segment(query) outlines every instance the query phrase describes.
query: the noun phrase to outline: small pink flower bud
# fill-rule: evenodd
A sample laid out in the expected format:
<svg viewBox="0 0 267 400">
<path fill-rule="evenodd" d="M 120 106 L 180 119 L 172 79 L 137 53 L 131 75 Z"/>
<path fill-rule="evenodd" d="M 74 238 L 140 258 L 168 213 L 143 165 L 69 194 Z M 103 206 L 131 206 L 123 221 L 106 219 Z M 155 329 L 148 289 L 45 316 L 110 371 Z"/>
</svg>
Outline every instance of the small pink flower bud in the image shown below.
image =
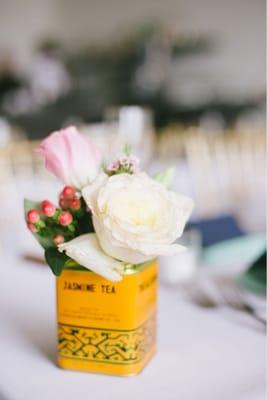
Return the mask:
<svg viewBox="0 0 267 400">
<path fill-rule="evenodd" d="M 115 172 L 119 169 L 120 165 L 119 161 L 117 160 L 115 161 L 113 161 L 108 167 L 108 171 L 113 172 Z"/>
<path fill-rule="evenodd" d="M 119 164 L 126 167 L 129 167 L 130 163 L 130 159 L 129 156 L 123 155 L 121 156 L 120 156 L 119 160 Z"/>
<path fill-rule="evenodd" d="M 54 244 L 57 245 L 58 245 L 64 242 L 64 237 L 61 235 L 56 235 L 53 239 Z"/>
<path fill-rule="evenodd" d="M 55 213 L 56 209 L 54 205 L 49 201 L 48 200 L 44 200 L 41 204 L 41 208 L 44 215 L 48 217 L 52 217 Z"/>
<path fill-rule="evenodd" d="M 70 208 L 73 210 L 79 210 L 81 207 L 81 203 L 80 199 L 75 198 L 71 200 L 70 203 Z"/>
<path fill-rule="evenodd" d="M 60 214 L 59 219 L 59 223 L 64 226 L 68 226 L 73 220 L 73 218 L 71 214 L 67 211 L 64 211 Z"/>
<path fill-rule="evenodd" d="M 38 230 L 33 223 L 29 222 L 28 221 L 27 226 L 28 228 L 31 232 L 36 233 Z"/>
<path fill-rule="evenodd" d="M 65 186 L 61 193 L 64 196 L 62 197 L 68 198 L 72 198 L 74 197 L 76 192 L 75 188 L 74 188 L 70 186 Z"/>
<path fill-rule="evenodd" d="M 34 223 L 40 220 L 40 215 L 38 211 L 39 210 L 34 209 L 30 209 L 32 210 L 29 210 L 27 214 L 27 218 L 28 222 L 33 223 Z"/>
</svg>

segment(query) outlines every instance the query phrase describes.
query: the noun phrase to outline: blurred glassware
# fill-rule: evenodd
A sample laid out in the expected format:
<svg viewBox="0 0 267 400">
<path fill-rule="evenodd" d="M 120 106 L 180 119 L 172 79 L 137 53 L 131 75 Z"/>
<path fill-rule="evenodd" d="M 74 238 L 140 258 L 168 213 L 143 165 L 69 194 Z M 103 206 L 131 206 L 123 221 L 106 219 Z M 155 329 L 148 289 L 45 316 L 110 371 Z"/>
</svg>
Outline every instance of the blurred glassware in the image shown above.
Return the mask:
<svg viewBox="0 0 267 400">
<path fill-rule="evenodd" d="M 105 154 L 105 158 L 104 163 L 108 164 L 114 160 L 122 149 L 121 145 L 121 141 L 119 139 L 117 132 L 117 127 L 114 123 L 102 122 L 101 123 L 87 124 L 83 124 L 79 126 L 79 131 L 84 134 L 90 137 L 96 144 L 102 154 Z"/>
<path fill-rule="evenodd" d="M 173 256 L 159 258 L 159 272 L 160 282 L 167 285 L 172 285 L 183 284 L 193 279 L 196 273 L 200 258 L 201 248 L 201 235 L 197 230 L 191 229 L 186 231 L 181 238 L 176 242 L 186 247 L 186 250 Z"/>
<path fill-rule="evenodd" d="M 219 277 L 211 277 L 207 276 L 199 278 L 193 285 L 187 285 L 184 289 L 185 297 L 198 307 L 217 310 L 222 312 L 232 318 L 237 322 L 244 324 L 245 320 L 243 318 L 246 314 L 249 318 L 245 325 L 254 321 L 253 327 L 265 332 L 266 326 L 266 318 L 265 305 L 261 299 L 252 302 L 246 292 L 237 287 L 235 283 L 232 279 Z"/>
<path fill-rule="evenodd" d="M 155 135 L 152 114 L 150 110 L 139 106 L 125 106 L 121 107 L 112 107 L 107 110 L 105 114 L 105 119 L 117 133 L 118 152 L 121 152 L 126 144 L 130 146 L 132 151 L 140 160 L 143 168 L 147 165 L 153 156 L 155 144 Z"/>
</svg>

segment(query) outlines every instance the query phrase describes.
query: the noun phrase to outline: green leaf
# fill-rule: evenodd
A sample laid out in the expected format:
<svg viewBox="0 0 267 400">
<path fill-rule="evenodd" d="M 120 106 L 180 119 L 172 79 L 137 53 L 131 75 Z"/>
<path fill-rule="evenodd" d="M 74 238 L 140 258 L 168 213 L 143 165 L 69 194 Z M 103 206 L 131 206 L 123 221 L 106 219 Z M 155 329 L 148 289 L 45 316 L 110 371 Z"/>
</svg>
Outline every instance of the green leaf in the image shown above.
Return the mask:
<svg viewBox="0 0 267 400">
<path fill-rule="evenodd" d="M 35 238 L 44 249 L 49 249 L 47 248 L 51 247 L 52 243 L 50 235 L 46 232 L 44 230 L 43 234 L 32 233 Z M 27 212 L 32 209 L 37 209 L 39 212 L 40 210 L 40 202 L 34 201 L 28 199 L 24 199 L 24 216 L 26 224 L 27 222 Z"/>
<path fill-rule="evenodd" d="M 66 263 L 69 259 L 69 257 L 63 253 L 60 253 L 56 248 L 51 247 L 45 250 L 45 257 L 46 261 L 50 267 L 55 276 L 59 276 L 61 273 Z"/>
<path fill-rule="evenodd" d="M 170 167 L 165 170 L 157 174 L 154 179 L 163 185 L 164 187 L 169 188 L 171 185 L 173 181 L 175 173 L 175 167 Z"/>
<path fill-rule="evenodd" d="M 90 272 L 92 271 L 82 266 L 70 258 L 69 258 L 67 262 L 65 263 L 64 268 L 69 270 L 76 271 Z"/>
<path fill-rule="evenodd" d="M 132 151 L 131 146 L 129 143 L 126 143 L 124 146 L 124 147 L 123 151 L 126 156 L 130 156 Z"/>
<path fill-rule="evenodd" d="M 87 212 L 77 218 L 77 236 L 81 235 L 81 234 L 94 232 L 94 229 L 92 221 L 92 216 Z"/>
<path fill-rule="evenodd" d="M 24 202 L 24 211 L 25 221 L 26 219 L 26 215 L 29 210 L 34 209 L 38 209 L 36 210 L 40 211 L 40 203 L 36 201 L 31 201 L 33 200 L 27 199 L 25 197 Z"/>
</svg>

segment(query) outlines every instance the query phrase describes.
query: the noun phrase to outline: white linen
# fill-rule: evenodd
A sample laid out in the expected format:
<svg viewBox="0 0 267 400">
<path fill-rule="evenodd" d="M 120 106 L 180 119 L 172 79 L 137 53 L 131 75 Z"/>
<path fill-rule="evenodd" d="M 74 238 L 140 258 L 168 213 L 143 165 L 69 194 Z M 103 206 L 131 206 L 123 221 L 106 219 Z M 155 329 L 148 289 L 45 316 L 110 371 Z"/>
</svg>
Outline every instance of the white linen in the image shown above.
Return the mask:
<svg viewBox="0 0 267 400">
<path fill-rule="evenodd" d="M 101 399 L 154 400 L 196 400 L 200 399 L 211 400 L 264 400 L 264 335 L 247 326 L 225 317 L 222 313 L 214 310 L 202 310 L 181 299 L 176 290 L 161 288 L 159 306 L 159 330 L 158 351 L 155 357 L 140 375 L 135 377 L 123 378 L 61 370 L 55 365 L 56 349 L 55 282 L 50 270 L 44 266 L 26 263 L 20 259 L 16 253 L 15 243 L 7 240 L 1 249 L 0 305 L 1 324 L 0 335 L 0 400 L 43 400 Z"/>
</svg>

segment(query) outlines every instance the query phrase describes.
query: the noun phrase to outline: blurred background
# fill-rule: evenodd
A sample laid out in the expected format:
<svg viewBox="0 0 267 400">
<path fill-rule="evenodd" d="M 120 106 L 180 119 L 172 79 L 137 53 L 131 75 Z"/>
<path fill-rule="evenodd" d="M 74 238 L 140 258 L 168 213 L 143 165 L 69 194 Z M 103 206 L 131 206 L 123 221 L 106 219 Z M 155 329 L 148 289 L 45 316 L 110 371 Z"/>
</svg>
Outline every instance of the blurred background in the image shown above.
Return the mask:
<svg viewBox="0 0 267 400">
<path fill-rule="evenodd" d="M 58 184 L 45 170 L 43 163 L 33 151 L 39 140 L 51 132 L 69 124 L 76 124 L 84 134 L 92 137 L 108 156 L 107 162 L 121 152 L 125 143 L 129 144 L 152 175 L 172 165 L 177 168 L 172 188 L 194 198 L 196 205 L 189 227 L 199 248 L 207 248 L 223 241 L 240 237 L 258 238 L 262 246 L 265 228 L 265 6 L 264 0 L 245 1 L 241 0 L 212 1 L 168 0 L 164 2 L 145 0 L 132 2 L 119 0 L 113 1 L 25 0 L 1 1 L 0 26 L 0 178 L 3 191 L 1 215 L 1 231 L 3 236 L 19 225 L 17 247 L 23 250 L 29 238 L 29 252 L 34 244 L 25 232 L 22 219 L 22 200 L 25 196 L 37 199 L 48 197 L 55 200 Z M 238 249 L 236 259 L 245 252 Z"/>
</svg>

